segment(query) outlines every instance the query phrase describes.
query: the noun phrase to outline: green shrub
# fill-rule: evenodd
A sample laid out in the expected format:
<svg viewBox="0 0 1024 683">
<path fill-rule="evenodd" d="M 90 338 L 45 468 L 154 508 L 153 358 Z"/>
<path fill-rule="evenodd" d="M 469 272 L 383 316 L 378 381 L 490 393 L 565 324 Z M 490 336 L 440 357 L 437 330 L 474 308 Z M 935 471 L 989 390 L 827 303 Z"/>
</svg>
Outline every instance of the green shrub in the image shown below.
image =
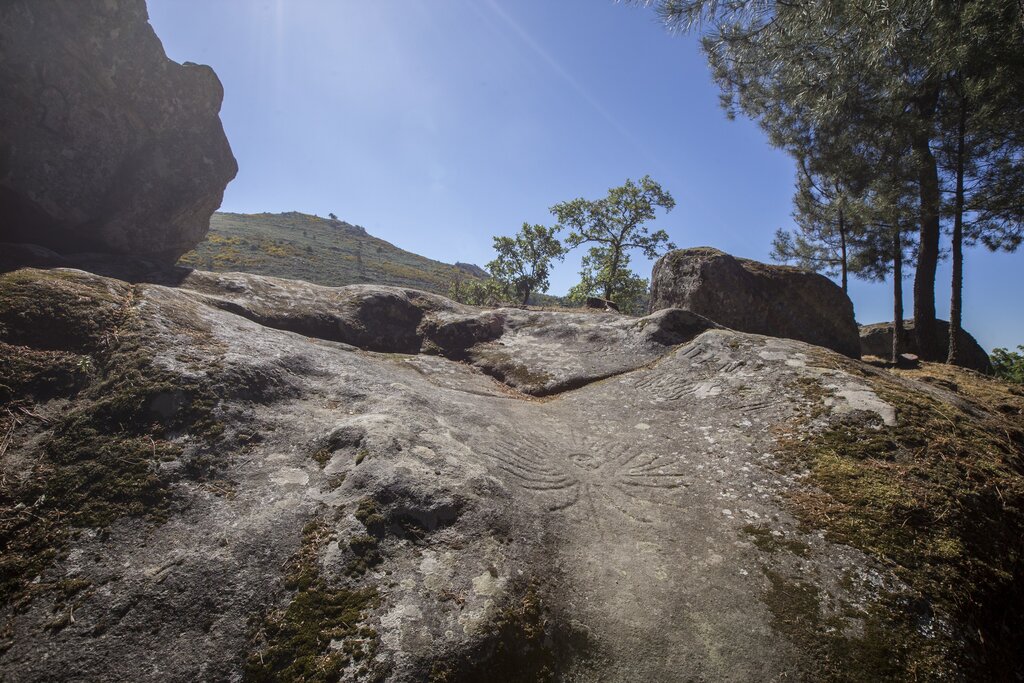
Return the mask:
<svg viewBox="0 0 1024 683">
<path fill-rule="evenodd" d="M 1006 381 L 1015 383 L 1024 384 L 1024 345 L 1018 345 L 1016 349 L 1020 350 L 1016 352 L 1003 348 L 995 348 L 990 356 L 994 371 L 996 376 Z"/>
</svg>

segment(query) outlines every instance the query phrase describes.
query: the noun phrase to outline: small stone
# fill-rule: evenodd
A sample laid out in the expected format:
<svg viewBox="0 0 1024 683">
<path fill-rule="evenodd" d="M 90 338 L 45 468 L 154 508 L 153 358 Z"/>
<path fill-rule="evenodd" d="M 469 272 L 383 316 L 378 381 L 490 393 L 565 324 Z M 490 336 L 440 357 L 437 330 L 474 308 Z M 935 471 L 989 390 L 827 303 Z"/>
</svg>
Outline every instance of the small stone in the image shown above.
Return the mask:
<svg viewBox="0 0 1024 683">
<path fill-rule="evenodd" d="M 909 353 L 903 353 L 898 356 L 897 361 L 897 366 L 904 369 L 911 369 L 919 367 L 920 363 L 917 355 Z"/>
<path fill-rule="evenodd" d="M 606 299 L 595 297 L 587 297 L 585 301 L 585 305 L 587 308 L 601 310 L 618 312 L 620 307 L 614 302 Z"/>
</svg>

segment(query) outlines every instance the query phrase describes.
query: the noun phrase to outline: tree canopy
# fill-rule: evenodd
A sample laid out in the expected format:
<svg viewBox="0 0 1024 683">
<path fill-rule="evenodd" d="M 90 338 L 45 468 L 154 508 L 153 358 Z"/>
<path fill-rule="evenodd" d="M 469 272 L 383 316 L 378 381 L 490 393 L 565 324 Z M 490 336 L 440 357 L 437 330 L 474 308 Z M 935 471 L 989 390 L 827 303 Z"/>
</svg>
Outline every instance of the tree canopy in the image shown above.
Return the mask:
<svg viewBox="0 0 1024 683">
<path fill-rule="evenodd" d="M 591 247 L 581 260 L 580 282 L 569 290 L 567 299 L 574 304 L 582 304 L 589 297 L 601 296 L 609 287 L 614 293 L 614 301 L 621 312 L 633 315 L 643 314 L 647 308 L 649 283 L 648 279 L 636 275 L 629 267 L 630 257 L 629 253 L 624 253 L 618 262 L 619 268 L 613 273 L 609 270 L 613 261 L 606 247 Z"/>
<path fill-rule="evenodd" d="M 537 291 L 546 292 L 549 286 L 550 265 L 553 259 L 563 259 L 566 251 L 556 237 L 557 228 L 524 222 L 520 231 L 514 237 L 496 236 L 493 241 L 497 257 L 486 265 L 492 277 L 505 284 L 514 292 L 523 305 L 528 304 L 531 293 Z"/>
<path fill-rule="evenodd" d="M 628 268 L 630 250 L 639 250 L 649 258 L 655 258 L 666 251 L 675 248 L 664 229 L 650 233 L 647 223 L 656 219 L 656 209 L 661 208 L 668 212 L 676 205 L 670 193 L 647 175 L 636 182 L 628 179 L 622 186 L 611 188 L 606 197 L 595 200 L 580 198 L 554 205 L 550 210 L 558 222 L 558 229 L 569 228 L 566 244 L 571 248 L 585 244 L 594 244 L 584 258 L 580 284 L 574 290 L 576 298 L 600 292 L 605 299 L 619 303 L 625 293 L 634 300 L 636 291 L 640 286 Z M 642 286 L 646 291 L 646 280 Z"/>
</svg>

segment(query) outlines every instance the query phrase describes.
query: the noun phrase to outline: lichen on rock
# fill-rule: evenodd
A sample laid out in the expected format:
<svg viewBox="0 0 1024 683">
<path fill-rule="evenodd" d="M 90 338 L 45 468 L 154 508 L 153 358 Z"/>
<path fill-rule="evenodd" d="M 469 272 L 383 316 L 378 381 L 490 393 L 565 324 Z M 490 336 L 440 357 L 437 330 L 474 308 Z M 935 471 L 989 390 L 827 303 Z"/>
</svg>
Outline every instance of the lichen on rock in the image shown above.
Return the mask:
<svg viewBox="0 0 1024 683">
<path fill-rule="evenodd" d="M 222 429 L 214 414 L 216 395 L 211 381 L 188 377 L 154 364 L 148 338 L 152 332 L 135 308 L 136 290 L 130 286 L 81 273 L 27 270 L 0 275 L 0 342 L 7 351 L 0 363 L 10 369 L 0 410 L 7 433 L 5 475 L 0 497 L 3 513 L 2 542 L 5 549 L 0 599 L 5 602 L 29 599 L 39 588 L 29 583 L 44 571 L 74 528 L 107 527 L 126 514 L 159 522 L 169 511 L 175 477 L 165 466 L 170 462 L 182 463 L 184 471 L 196 470 L 204 452 L 214 446 Z M 180 435 L 187 429 L 192 437 L 187 454 Z M 54 406 L 42 414 L 31 409 L 35 402 Z M 52 366 L 41 361 L 57 358 Z M 216 364 L 215 355 L 205 362 Z"/>
</svg>

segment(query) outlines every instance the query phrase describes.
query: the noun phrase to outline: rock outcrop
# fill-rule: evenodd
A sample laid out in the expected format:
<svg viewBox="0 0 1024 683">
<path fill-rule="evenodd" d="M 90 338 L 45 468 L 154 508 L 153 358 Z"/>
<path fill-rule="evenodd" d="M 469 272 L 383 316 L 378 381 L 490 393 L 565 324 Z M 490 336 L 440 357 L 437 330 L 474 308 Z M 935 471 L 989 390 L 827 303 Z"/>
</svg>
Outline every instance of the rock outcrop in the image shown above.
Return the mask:
<svg viewBox="0 0 1024 683">
<path fill-rule="evenodd" d="M 893 323 L 866 324 L 860 327 L 861 354 L 887 358 L 891 358 L 892 346 Z M 990 375 L 993 371 L 989 356 L 971 334 L 961 328 L 959 340 L 962 357 L 960 365 Z M 936 320 L 936 334 L 939 341 L 940 357 L 928 360 L 944 361 L 948 352 L 949 332 L 949 322 L 942 320 Z M 904 320 L 905 338 L 905 351 L 919 356 L 916 338 L 914 320 Z"/>
<path fill-rule="evenodd" d="M 252 275 L 172 271 L 133 282 L 68 269 L 24 269 L 0 275 L 0 664 L 4 681 L 149 680 L 470 681 L 894 680 L 900 677 L 1011 681 L 1020 668 L 1023 511 L 1024 400 L 993 380 L 966 373 L 955 382 L 921 382 L 914 371 L 889 372 L 804 343 L 723 329 L 691 312 L 667 308 L 645 318 L 468 307 L 416 290 L 362 286 L 330 288 Z"/>
<path fill-rule="evenodd" d="M 826 277 L 789 266 L 770 265 L 746 259 L 739 259 L 713 248 L 702 247 L 671 251 L 658 260 L 653 269 L 650 311 L 673 307 L 689 310 L 734 330 L 800 340 L 828 348 L 853 358 L 860 358 L 860 346 L 852 303 L 843 291 Z"/>
<path fill-rule="evenodd" d="M 238 171 L 219 118 L 223 89 L 212 68 L 169 61 L 149 22 L 144 0 L 10 0 L 0 3 L 0 185 L 0 242 L 32 242 L 63 252 L 106 252 L 171 262 L 198 243 L 207 231 L 211 214 L 219 207 L 225 186 Z"/>
</svg>

